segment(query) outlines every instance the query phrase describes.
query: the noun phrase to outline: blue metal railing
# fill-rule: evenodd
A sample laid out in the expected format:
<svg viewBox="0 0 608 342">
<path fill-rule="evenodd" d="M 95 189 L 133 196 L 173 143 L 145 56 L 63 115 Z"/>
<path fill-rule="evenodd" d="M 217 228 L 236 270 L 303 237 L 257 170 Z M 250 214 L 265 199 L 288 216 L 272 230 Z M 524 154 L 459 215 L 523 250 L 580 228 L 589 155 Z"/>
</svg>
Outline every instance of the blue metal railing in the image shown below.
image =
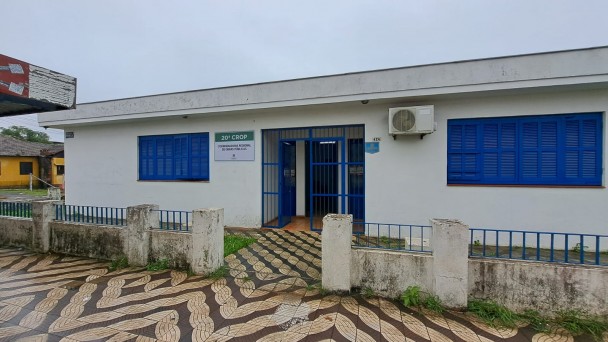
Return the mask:
<svg viewBox="0 0 608 342">
<path fill-rule="evenodd" d="M 608 266 L 608 235 L 581 234 L 575 233 L 544 232 L 513 230 L 505 230 L 474 228 L 470 228 L 470 238 L 469 255 L 474 257 L 493 258 L 516 259 L 532 261 Z"/>
<path fill-rule="evenodd" d="M 389 224 L 383 223 L 373 223 L 353 222 L 353 246 L 360 247 L 385 249 L 389 250 L 410 251 L 428 253 L 432 252 L 430 244 L 432 231 L 432 227 L 425 225 Z"/>
<path fill-rule="evenodd" d="M 23 218 L 31 218 L 31 203 L 27 202 L 0 202 L 0 216 L 20 217 Z"/>
<path fill-rule="evenodd" d="M 55 207 L 55 220 L 60 221 L 95 224 L 104 225 L 125 226 L 127 225 L 126 214 L 126 208 L 103 207 L 70 205 L 57 204 Z"/>
<path fill-rule="evenodd" d="M 163 230 L 184 231 L 190 231 L 191 221 L 191 212 L 186 211 L 170 210 L 154 210 L 159 212 L 159 229 Z"/>
</svg>

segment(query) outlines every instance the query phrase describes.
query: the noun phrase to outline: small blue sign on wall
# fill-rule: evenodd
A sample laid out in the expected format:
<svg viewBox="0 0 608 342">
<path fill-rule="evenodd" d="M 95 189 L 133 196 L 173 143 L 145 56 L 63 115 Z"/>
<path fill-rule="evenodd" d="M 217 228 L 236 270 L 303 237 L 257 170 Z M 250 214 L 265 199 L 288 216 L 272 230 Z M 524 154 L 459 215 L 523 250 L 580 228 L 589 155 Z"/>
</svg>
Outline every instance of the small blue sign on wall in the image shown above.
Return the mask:
<svg viewBox="0 0 608 342">
<path fill-rule="evenodd" d="M 365 153 L 373 154 L 379 152 L 379 142 L 365 142 Z"/>
</svg>

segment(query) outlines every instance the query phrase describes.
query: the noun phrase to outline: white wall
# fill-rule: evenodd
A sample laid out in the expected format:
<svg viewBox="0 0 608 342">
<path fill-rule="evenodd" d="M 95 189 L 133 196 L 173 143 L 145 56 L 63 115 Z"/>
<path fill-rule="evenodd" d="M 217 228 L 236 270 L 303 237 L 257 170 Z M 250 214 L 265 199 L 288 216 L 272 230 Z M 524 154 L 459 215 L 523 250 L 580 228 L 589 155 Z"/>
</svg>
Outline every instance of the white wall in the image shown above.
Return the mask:
<svg viewBox="0 0 608 342">
<path fill-rule="evenodd" d="M 608 220 L 608 191 L 603 188 L 494 187 L 460 186 L 446 186 L 447 134 L 447 118 L 549 114 L 608 111 L 608 90 L 590 90 L 565 93 L 557 92 L 526 95 L 471 97 L 448 100 L 431 99 L 410 103 L 398 101 L 380 104 L 350 104 L 235 113 L 203 118 L 198 117 L 141 120 L 120 124 L 66 127 L 66 131 L 75 131 L 75 139 L 66 139 L 66 199 L 69 204 L 124 206 L 145 203 L 157 203 L 164 209 L 190 209 L 206 207 L 224 207 L 227 226 L 259 227 L 261 219 L 261 129 L 348 124 L 365 124 L 366 142 L 381 136 L 380 153 L 366 155 L 366 220 L 372 222 L 427 224 L 429 218 L 457 218 L 473 227 L 488 227 L 504 229 L 533 229 L 570 232 L 605 233 Z M 255 130 L 256 160 L 252 162 L 210 162 L 210 182 L 137 182 L 137 136 L 142 135 L 196 132 L 208 132 L 213 146 L 213 132 Z M 387 135 L 387 108 L 395 106 L 434 104 L 438 131 L 421 139 L 417 136 L 402 136 L 394 140 Z M 608 159 L 607 148 L 604 148 L 604 164 Z"/>
</svg>

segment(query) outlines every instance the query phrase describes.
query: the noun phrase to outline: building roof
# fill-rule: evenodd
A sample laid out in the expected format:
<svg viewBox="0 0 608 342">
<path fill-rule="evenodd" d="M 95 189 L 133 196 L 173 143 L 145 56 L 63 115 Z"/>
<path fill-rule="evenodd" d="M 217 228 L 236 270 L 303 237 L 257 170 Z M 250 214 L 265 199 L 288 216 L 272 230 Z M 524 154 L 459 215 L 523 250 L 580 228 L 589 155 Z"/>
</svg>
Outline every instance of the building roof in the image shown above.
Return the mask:
<svg viewBox="0 0 608 342">
<path fill-rule="evenodd" d="M 0 156 L 20 156 L 35 157 L 51 155 L 58 153 L 64 150 L 63 144 L 53 144 L 37 143 L 19 140 L 12 137 L 0 135 Z"/>
<path fill-rule="evenodd" d="M 302 106 L 336 104 L 361 101 L 388 102 L 405 102 L 444 96 L 469 96 L 476 93 L 498 93 L 516 90 L 539 91 L 546 89 L 585 87 L 608 88 L 608 46 L 582 49 L 432 64 L 291 80 L 217 88 L 79 104 L 78 109 L 38 114 L 38 121 L 41 126 L 62 128 L 72 125 L 115 122 L 121 121 L 165 117 L 195 115 L 204 116 L 246 111 Z"/>
<path fill-rule="evenodd" d="M 24 114 L 63 110 L 75 108 L 76 90 L 76 78 L 33 65 L 23 61 L 0 54 L 0 87 L 0 117 Z"/>
</svg>

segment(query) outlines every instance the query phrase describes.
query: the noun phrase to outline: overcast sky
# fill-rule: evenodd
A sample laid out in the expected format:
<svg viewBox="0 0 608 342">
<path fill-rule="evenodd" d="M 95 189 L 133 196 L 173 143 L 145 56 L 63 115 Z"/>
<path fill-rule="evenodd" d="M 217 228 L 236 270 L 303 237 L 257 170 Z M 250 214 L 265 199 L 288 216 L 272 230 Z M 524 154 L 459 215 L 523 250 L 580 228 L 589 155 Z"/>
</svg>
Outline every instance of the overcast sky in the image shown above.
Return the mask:
<svg viewBox="0 0 608 342">
<path fill-rule="evenodd" d="M 580 48 L 608 45 L 608 0 L 539 0 L 383 1 L 379 0 L 317 1 L 256 0 L 244 1 L 199 1 L 114 0 L 96 1 L 68 0 L 22 0 L 3 3 L 0 53 L 78 78 L 77 103 L 232 85 L 459 60 Z M 38 128 L 35 116 L 0 118 L 0 126 L 21 125 Z M 61 132 L 48 130 L 54 140 L 63 140 Z"/>
</svg>

